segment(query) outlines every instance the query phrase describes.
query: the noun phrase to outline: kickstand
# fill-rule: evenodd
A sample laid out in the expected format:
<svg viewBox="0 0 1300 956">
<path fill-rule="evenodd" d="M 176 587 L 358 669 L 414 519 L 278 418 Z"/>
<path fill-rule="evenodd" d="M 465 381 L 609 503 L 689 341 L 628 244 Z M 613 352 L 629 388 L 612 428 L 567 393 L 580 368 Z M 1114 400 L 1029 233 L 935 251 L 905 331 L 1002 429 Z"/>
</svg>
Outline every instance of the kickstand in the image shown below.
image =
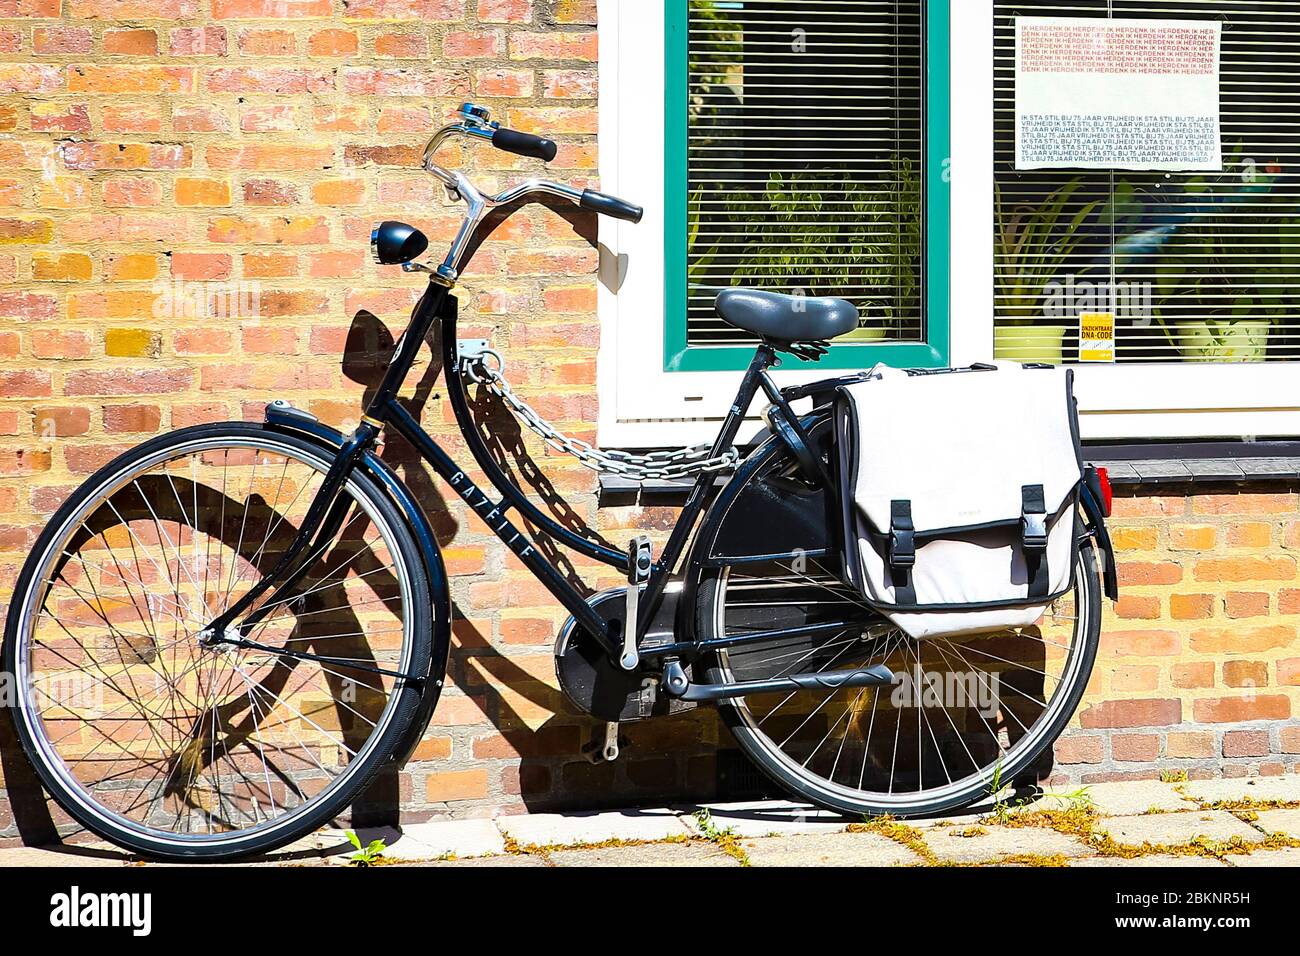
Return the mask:
<svg viewBox="0 0 1300 956">
<path fill-rule="evenodd" d="M 590 762 L 595 763 L 616 761 L 620 753 L 618 731 L 620 725 L 616 722 L 606 722 L 604 726 L 603 737 L 599 736 L 584 748 L 585 755 Z"/>
</svg>

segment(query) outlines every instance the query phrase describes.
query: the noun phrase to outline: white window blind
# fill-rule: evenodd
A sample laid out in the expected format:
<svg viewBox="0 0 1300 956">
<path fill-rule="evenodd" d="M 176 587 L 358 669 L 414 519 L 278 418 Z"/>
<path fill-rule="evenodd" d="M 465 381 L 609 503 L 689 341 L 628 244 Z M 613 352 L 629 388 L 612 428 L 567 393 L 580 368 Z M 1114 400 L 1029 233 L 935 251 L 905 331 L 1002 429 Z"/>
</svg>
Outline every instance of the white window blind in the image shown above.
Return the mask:
<svg viewBox="0 0 1300 956">
<path fill-rule="evenodd" d="M 687 20 L 688 67 L 687 148 L 687 341 L 702 345 L 743 343 L 747 335 L 720 322 L 712 306 L 719 287 L 758 286 L 782 292 L 846 297 L 859 306 L 863 326 L 849 338 L 921 342 L 924 337 L 921 285 L 923 100 L 921 83 L 923 4 L 917 0 L 689 0 Z"/>
<path fill-rule="evenodd" d="M 995 2 L 995 354 L 1012 359 L 1075 362 L 1078 358 L 1078 315 L 1084 311 L 1116 311 L 1115 358 L 1119 363 L 1272 362 L 1300 359 L 1300 166 L 1300 0 L 1253 2 L 1243 0 L 1065 0 L 1015 3 Z M 1014 18 L 1018 16 L 1210 19 L 1222 21 L 1221 104 L 1225 171 L 1221 173 L 1017 172 L 1014 167 L 1015 76 Z"/>
</svg>

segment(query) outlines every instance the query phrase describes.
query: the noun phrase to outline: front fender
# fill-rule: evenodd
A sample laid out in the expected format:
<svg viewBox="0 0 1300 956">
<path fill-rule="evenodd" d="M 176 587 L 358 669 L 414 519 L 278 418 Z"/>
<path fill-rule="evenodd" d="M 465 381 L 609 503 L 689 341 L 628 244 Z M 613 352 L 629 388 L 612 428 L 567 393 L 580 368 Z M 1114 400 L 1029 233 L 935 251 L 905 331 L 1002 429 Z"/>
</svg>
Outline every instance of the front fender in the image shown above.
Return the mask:
<svg viewBox="0 0 1300 956">
<path fill-rule="evenodd" d="M 393 762 L 400 766 L 406 762 L 422 738 L 439 698 L 445 675 L 451 635 L 452 606 L 448 579 L 440 548 L 428 519 L 398 475 L 373 452 L 364 452 L 357 464 L 381 485 L 400 509 L 421 551 L 427 573 L 433 617 L 430 669 L 423 684 L 421 705 L 404 738 L 393 754 Z M 270 427 L 308 436 L 320 443 L 325 450 L 337 450 L 346 440 L 346 436 L 307 413 L 281 402 L 273 402 L 266 407 L 265 422 Z"/>
</svg>

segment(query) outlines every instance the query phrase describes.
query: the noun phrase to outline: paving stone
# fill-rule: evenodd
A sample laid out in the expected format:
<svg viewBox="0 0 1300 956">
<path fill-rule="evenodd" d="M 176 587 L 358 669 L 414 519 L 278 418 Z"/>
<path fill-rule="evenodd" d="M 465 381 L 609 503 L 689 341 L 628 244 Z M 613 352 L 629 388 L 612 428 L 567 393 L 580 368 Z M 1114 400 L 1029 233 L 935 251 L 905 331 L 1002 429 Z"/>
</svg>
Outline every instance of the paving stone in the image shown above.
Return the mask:
<svg viewBox="0 0 1300 956">
<path fill-rule="evenodd" d="M 1186 812 L 1106 818 L 1098 822 L 1096 829 L 1104 831 L 1120 844 L 1139 846 L 1144 844 L 1159 845 L 1179 845 L 1188 843 L 1198 836 L 1217 841 L 1227 841 L 1236 836 L 1248 841 L 1262 840 L 1262 833 L 1225 811 L 1196 811 Z"/>
<path fill-rule="evenodd" d="M 1226 865 L 1218 860 L 1207 857 L 1170 854 L 1152 854 L 1129 859 L 1114 857 L 1089 857 L 1069 861 L 1069 867 L 1100 868 L 1199 868 L 1203 867 L 1222 868 Z"/>
<path fill-rule="evenodd" d="M 707 805 L 713 825 L 719 829 L 731 829 L 738 837 L 758 837 L 792 833 L 843 832 L 851 821 L 836 814 L 808 806 L 781 801 L 755 801 L 749 802 Z M 702 832 L 693 810 L 683 816 L 684 823 L 695 832 Z"/>
<path fill-rule="evenodd" d="M 111 867 L 124 865 L 127 858 L 119 849 L 111 852 L 95 850 L 78 846 L 63 846 L 47 848 L 19 846 L 0 849 L 0 867 L 12 868 L 17 867 Z"/>
<path fill-rule="evenodd" d="M 690 843 L 666 843 L 555 851 L 549 854 L 550 862 L 557 867 L 721 867 L 740 866 L 739 861 L 729 856 L 713 845 L 694 842 Z"/>
<path fill-rule="evenodd" d="M 468 819 L 420 823 L 403 827 L 400 836 L 384 854 L 392 859 L 431 859 L 450 854 L 460 857 L 473 857 L 505 853 L 505 838 L 491 819 Z"/>
<path fill-rule="evenodd" d="M 1045 828 L 981 826 L 967 829 L 957 828 L 929 829 L 924 831 L 923 840 L 939 859 L 957 863 L 981 863 L 1015 855 L 1056 856 L 1078 857 L 1089 853 L 1090 849 L 1077 839 Z"/>
<path fill-rule="evenodd" d="M 1142 814 L 1154 809 L 1168 811 L 1191 810 L 1196 808 L 1196 803 L 1180 795 L 1173 784 L 1157 781 L 1116 782 L 1095 784 L 1086 788 L 1086 792 L 1096 810 L 1103 816 L 1122 816 Z M 1063 805 L 1069 802 L 1058 798 L 1046 797 L 1047 801 L 1054 799 Z"/>
<path fill-rule="evenodd" d="M 1258 819 L 1254 822 L 1255 826 L 1269 833 L 1281 833 L 1294 837 L 1300 838 L 1300 809 L 1281 809 L 1277 810 L 1257 811 Z"/>
<path fill-rule="evenodd" d="M 752 866 L 765 867 L 879 867 L 918 864 L 924 861 L 918 854 L 897 842 L 877 833 L 812 833 L 746 840 L 741 843 Z"/>
<path fill-rule="evenodd" d="M 665 809 L 640 811 L 502 816 L 496 819 L 497 826 L 520 844 L 542 846 L 559 846 L 600 843 L 610 840 L 661 840 L 668 837 L 689 835 L 691 831 L 674 812 Z"/>
<path fill-rule="evenodd" d="M 961 828 L 977 825 L 984 818 L 994 813 L 995 808 L 992 803 L 985 802 L 973 807 L 965 809 L 953 814 L 924 818 L 907 818 L 900 822 L 917 829 L 944 828 L 955 826 Z"/>
<path fill-rule="evenodd" d="M 466 859 L 433 861 L 417 865 L 433 867 L 497 868 L 548 867 L 548 863 L 544 857 L 538 855 L 520 854 L 504 854 L 506 855 L 488 856 Z"/>
<path fill-rule="evenodd" d="M 1293 774 L 1271 777 L 1258 777 L 1196 781 L 1182 785 L 1182 789 L 1189 795 L 1203 801 L 1209 802 L 1250 799 L 1261 801 L 1273 800 L 1294 801 L 1300 802 L 1300 775 Z"/>
<path fill-rule="evenodd" d="M 1231 866 L 1248 868 L 1265 867 L 1300 867 L 1300 848 L 1284 848 L 1280 849 L 1258 850 L 1246 855 L 1232 855 L 1227 858 Z"/>
</svg>

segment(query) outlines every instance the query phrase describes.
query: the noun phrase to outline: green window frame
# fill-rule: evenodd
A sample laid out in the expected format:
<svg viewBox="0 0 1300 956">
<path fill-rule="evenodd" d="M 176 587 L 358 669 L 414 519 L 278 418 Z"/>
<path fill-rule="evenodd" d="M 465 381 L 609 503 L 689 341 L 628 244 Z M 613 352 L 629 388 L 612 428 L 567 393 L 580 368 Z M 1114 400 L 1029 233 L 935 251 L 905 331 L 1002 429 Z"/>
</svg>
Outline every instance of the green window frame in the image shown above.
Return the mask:
<svg viewBox="0 0 1300 956">
<path fill-rule="evenodd" d="M 949 78 L 950 0 L 929 0 L 925 5 L 924 84 L 922 254 L 922 296 L 926 342 L 836 343 L 816 366 L 831 369 L 865 369 L 881 362 L 896 367 L 943 367 L 949 364 L 950 107 Z M 688 52 L 687 35 L 688 0 L 667 0 L 665 30 L 665 120 L 665 270 L 664 371 L 724 371 L 744 368 L 753 356 L 753 346 L 687 344 L 687 242 L 688 228 L 687 127 Z M 783 367 L 811 366 L 815 363 L 785 355 Z"/>
</svg>

